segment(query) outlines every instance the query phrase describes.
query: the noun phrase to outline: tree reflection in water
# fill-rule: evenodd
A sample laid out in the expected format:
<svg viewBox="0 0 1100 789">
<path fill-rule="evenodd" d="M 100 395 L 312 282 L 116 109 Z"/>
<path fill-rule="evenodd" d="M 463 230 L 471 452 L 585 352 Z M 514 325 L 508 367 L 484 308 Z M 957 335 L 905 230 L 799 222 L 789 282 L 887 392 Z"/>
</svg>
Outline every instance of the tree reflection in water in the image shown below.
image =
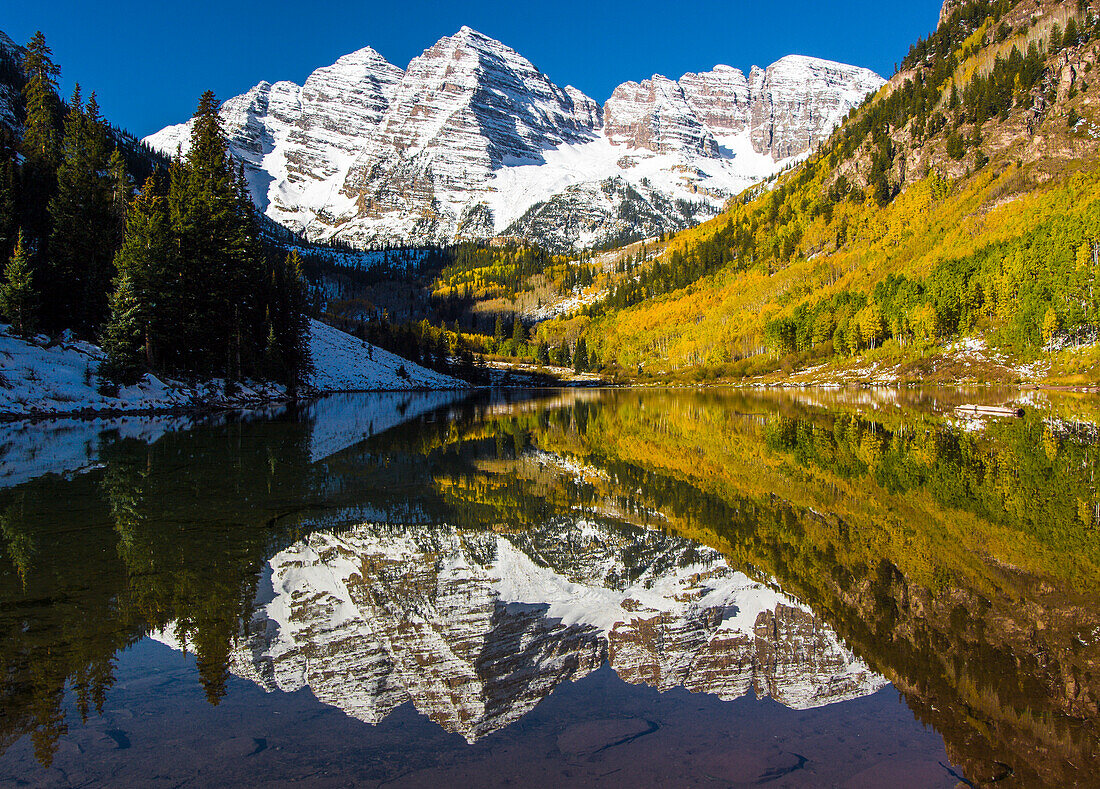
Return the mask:
<svg viewBox="0 0 1100 789">
<path fill-rule="evenodd" d="M 339 398 L 298 411 L 196 426 L 144 441 L 103 434 L 94 446 L 96 468 L 22 481 L 0 493 L 4 558 L 0 571 L 0 658 L 4 667 L 1 748 L 30 732 L 39 761 L 47 765 L 66 726 L 63 703 L 68 689 L 82 718 L 104 705 L 117 652 L 151 634 L 194 652 L 207 698 L 217 704 L 231 670 L 280 687 L 271 647 L 290 625 L 270 616 L 273 574 L 309 546 L 322 566 L 351 562 L 342 591 L 358 595 L 357 608 L 413 621 L 403 604 L 460 615 L 440 603 L 447 571 L 488 607 L 478 633 L 534 646 L 520 662 L 492 666 L 483 640 L 467 660 L 482 723 L 465 716 L 468 732 L 509 722 L 567 678 L 609 659 L 628 680 L 717 692 L 747 680 L 766 692 L 780 688 L 762 666 L 783 666 L 783 626 L 823 655 L 849 654 L 835 666 L 857 665 L 894 683 L 918 719 L 942 733 L 952 759 L 975 784 L 1009 775 L 1021 785 L 1084 783 L 1100 765 L 1097 752 L 1100 554 L 1096 427 L 1053 408 L 964 430 L 934 411 L 919 394 L 883 409 L 802 396 L 629 391 L 473 399 L 459 404 Z M 570 617 L 547 598 L 544 608 L 517 609 L 496 584 L 502 553 L 515 549 L 556 584 L 572 584 L 619 612 L 620 627 Z M 659 611 L 658 579 L 681 578 L 668 600 L 718 587 L 727 572 L 783 592 L 738 638 L 722 640 L 722 624 L 748 605 L 709 598 L 689 613 Z M 667 658 L 677 638 L 710 648 L 710 668 L 685 671 Z M 398 543 L 418 546 L 400 561 L 388 561 Z M 447 557 L 462 557 L 466 571 L 444 565 Z M 733 666 L 739 659 L 754 667 L 748 676 Z"/>
</svg>

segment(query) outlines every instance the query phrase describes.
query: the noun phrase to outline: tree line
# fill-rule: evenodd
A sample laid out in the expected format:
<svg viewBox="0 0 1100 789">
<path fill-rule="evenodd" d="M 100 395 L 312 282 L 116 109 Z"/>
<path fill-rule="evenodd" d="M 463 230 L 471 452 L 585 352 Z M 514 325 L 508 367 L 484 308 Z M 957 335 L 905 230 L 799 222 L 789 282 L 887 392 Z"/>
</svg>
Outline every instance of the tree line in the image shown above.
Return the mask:
<svg viewBox="0 0 1100 789">
<path fill-rule="evenodd" d="M 109 358 L 100 370 L 108 385 L 130 383 L 146 372 L 192 377 L 257 378 L 279 381 L 293 389 L 305 381 L 311 366 L 308 348 L 308 291 L 296 256 L 264 242 L 241 169 L 233 164 L 213 93 L 203 93 L 196 110 L 188 152 L 168 162 L 138 147 L 122 145 L 129 136 L 117 134 L 100 116 L 94 93 L 85 101 L 78 85 L 67 104 L 57 98 L 58 68 L 40 31 L 29 42 L 18 65 L 7 61 L 4 72 L 21 87 L 21 135 L 7 129 L 0 141 L 0 251 L 7 261 L 0 284 L 0 312 L 18 334 L 72 330 L 76 336 L 101 342 Z M 135 191 L 135 176 L 143 181 Z"/>
</svg>

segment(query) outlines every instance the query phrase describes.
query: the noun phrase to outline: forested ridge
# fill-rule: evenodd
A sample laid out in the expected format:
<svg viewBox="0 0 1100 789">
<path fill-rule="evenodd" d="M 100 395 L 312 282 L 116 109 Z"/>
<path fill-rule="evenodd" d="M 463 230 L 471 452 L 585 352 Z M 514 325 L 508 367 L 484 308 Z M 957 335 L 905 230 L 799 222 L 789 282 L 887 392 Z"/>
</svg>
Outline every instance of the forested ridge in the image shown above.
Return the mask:
<svg viewBox="0 0 1100 789">
<path fill-rule="evenodd" d="M 553 337 L 566 324 L 586 338 L 599 366 L 629 377 L 678 375 L 689 369 L 708 377 L 742 377 L 865 356 L 919 360 L 960 337 L 979 336 L 1021 361 L 1094 342 L 1098 333 L 1096 273 L 1100 251 L 1096 90 L 1091 84 L 1097 66 L 1100 20 L 1088 2 L 1015 3 L 1008 0 L 956 3 L 934 33 L 914 44 L 889 83 L 853 112 L 829 140 L 804 163 L 735 199 L 721 217 L 673 236 L 660 256 L 569 317 L 546 322 L 539 331 Z"/>
</svg>

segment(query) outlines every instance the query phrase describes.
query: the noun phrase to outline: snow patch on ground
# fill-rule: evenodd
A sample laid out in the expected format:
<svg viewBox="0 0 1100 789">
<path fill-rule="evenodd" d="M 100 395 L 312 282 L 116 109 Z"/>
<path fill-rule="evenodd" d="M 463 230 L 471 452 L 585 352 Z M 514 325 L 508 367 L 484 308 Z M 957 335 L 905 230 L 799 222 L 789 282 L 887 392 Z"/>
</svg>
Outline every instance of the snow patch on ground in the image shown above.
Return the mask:
<svg viewBox="0 0 1100 789">
<path fill-rule="evenodd" d="M 430 370 L 329 326 L 312 320 L 310 346 L 315 368 L 311 383 L 313 388 L 322 392 L 379 391 L 468 388 L 467 384 L 455 378 Z"/>
<path fill-rule="evenodd" d="M 582 308 L 593 304 L 606 295 L 608 291 L 593 287 L 583 290 L 578 287 L 569 295 L 559 300 L 540 305 L 524 314 L 538 321 L 548 320 L 556 317 L 569 315 Z"/>
<path fill-rule="evenodd" d="M 106 353 L 94 344 L 73 339 L 66 331 L 55 341 L 44 335 L 27 338 L 16 337 L 7 325 L 0 324 L 0 415 L 25 416 L 115 412 L 146 412 L 205 407 L 241 407 L 286 398 L 286 388 L 278 384 L 248 381 L 236 384 L 231 395 L 226 393 L 226 382 L 220 379 L 194 384 L 146 374 L 136 384 L 113 391 L 101 387 L 98 372 Z M 380 391 L 466 388 L 466 383 L 422 367 L 319 322 L 310 321 L 310 347 L 316 369 L 309 385 L 318 393 L 345 391 Z"/>
<path fill-rule="evenodd" d="M 28 416 L 43 414 L 70 414 L 84 412 L 128 412 L 178 409 L 204 403 L 215 405 L 241 405 L 260 402 L 285 396 L 285 389 L 279 385 L 244 382 L 231 397 L 224 393 L 224 382 L 216 380 L 198 385 L 191 385 L 147 374 L 135 385 L 118 388 L 117 393 L 101 393 L 98 369 L 106 354 L 98 347 L 88 342 L 74 340 L 65 332 L 56 342 L 44 335 L 24 339 L 13 335 L 7 325 L 0 325 L 0 414 Z"/>
<path fill-rule="evenodd" d="M 1049 361 L 1039 360 L 1028 363 L 1015 362 L 1008 355 L 990 348 L 985 339 L 978 337 L 966 337 L 939 348 L 927 360 L 927 372 L 933 375 L 948 373 L 960 382 L 970 381 L 983 382 L 999 380 L 1035 383 L 1049 375 Z M 878 385 L 896 384 L 903 378 L 912 378 L 912 369 L 902 370 L 910 364 L 858 358 L 842 369 L 833 369 L 827 364 L 802 369 L 791 374 L 788 379 L 792 385 L 821 387 L 853 383 L 866 383 Z"/>
</svg>

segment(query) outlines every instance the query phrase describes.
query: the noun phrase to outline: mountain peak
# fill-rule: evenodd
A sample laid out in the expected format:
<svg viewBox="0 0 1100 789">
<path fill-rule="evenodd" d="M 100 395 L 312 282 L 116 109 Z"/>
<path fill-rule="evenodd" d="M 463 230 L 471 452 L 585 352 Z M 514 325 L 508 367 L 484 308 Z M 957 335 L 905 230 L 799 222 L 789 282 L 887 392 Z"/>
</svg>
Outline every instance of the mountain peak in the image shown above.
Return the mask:
<svg viewBox="0 0 1100 789">
<path fill-rule="evenodd" d="M 263 84 L 223 104 L 221 112 L 234 156 L 246 166 L 256 204 L 274 220 L 319 241 L 339 238 L 358 246 L 380 243 L 447 243 L 457 238 L 515 234 L 510 226 L 540 204 L 540 221 L 529 226 L 554 229 L 552 240 L 531 229 L 531 240 L 583 244 L 608 242 L 597 232 L 629 233 L 620 217 L 650 216 L 647 233 L 680 228 L 715 214 L 729 197 L 776 171 L 787 158 L 803 153 L 832 130 L 832 124 L 875 87 L 854 69 L 796 56 L 750 76 L 726 65 L 675 80 L 661 75 L 620 85 L 603 106 L 575 88 L 557 86 L 530 61 L 504 44 L 466 25 L 439 40 L 401 70 L 368 45 L 312 73 L 301 88 L 291 83 Z M 183 123 L 146 138 L 154 147 L 172 154 L 186 144 L 188 127 Z M 599 185 L 620 182 L 623 188 L 609 191 Z"/>
<path fill-rule="evenodd" d="M 384 57 L 371 46 L 366 46 L 338 58 L 333 65 L 350 64 L 372 64 L 383 63 L 387 65 L 393 65 L 388 63 Z"/>
<path fill-rule="evenodd" d="M 457 32 L 440 40 L 436 46 L 445 42 L 481 50 L 485 49 L 514 51 L 501 42 L 464 24 Z"/>
<path fill-rule="evenodd" d="M 869 69 L 857 66 L 846 64 L 823 58 L 798 54 L 789 54 L 776 61 L 768 67 L 768 71 L 783 69 L 800 69 L 823 70 L 856 74 L 869 74 L 882 81 L 881 77 Z"/>
</svg>

